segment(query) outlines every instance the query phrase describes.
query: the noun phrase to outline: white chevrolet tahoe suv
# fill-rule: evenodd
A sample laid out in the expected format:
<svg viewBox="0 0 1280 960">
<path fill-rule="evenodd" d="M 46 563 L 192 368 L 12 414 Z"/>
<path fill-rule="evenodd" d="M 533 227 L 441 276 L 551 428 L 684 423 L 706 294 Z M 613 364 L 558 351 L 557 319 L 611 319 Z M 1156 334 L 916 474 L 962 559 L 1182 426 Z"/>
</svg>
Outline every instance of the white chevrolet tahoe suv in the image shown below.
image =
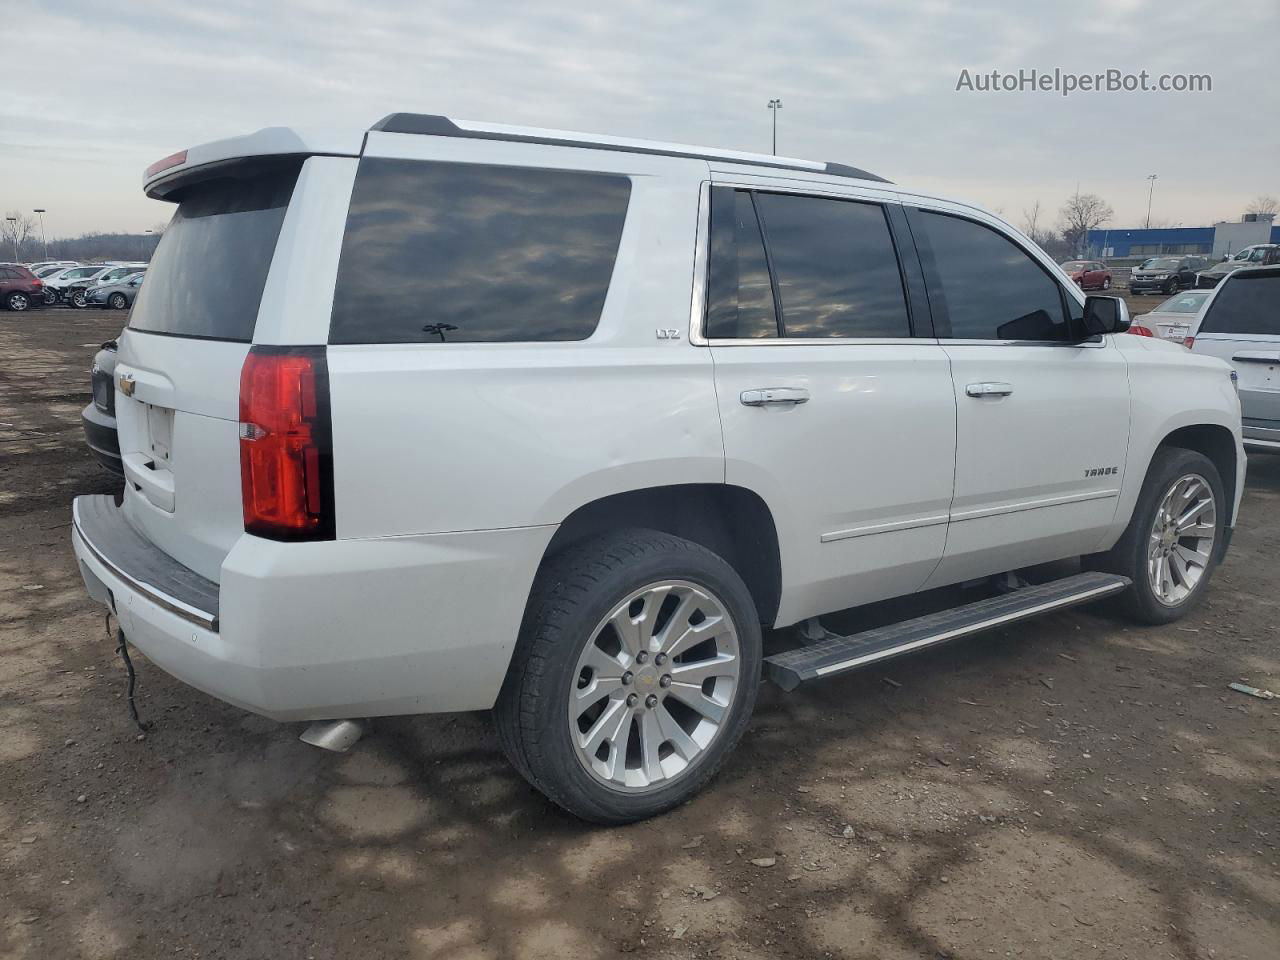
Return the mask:
<svg viewBox="0 0 1280 960">
<path fill-rule="evenodd" d="M 1034 614 L 1108 596 L 1144 623 L 1174 621 L 1199 600 L 1228 543 L 1244 479 L 1240 406 L 1228 365 L 1163 342 L 1128 335 L 1122 301 L 1084 295 L 1031 241 L 976 207 L 908 190 L 854 167 L 396 113 L 367 130 L 329 137 L 278 128 L 191 148 L 148 169 L 146 194 L 177 204 L 120 343 L 115 388 L 124 495 L 75 500 L 73 546 L 90 595 L 113 609 L 124 637 L 175 677 L 228 702 L 280 721 L 313 721 L 309 739 L 327 746 L 348 744 L 370 716 L 492 709 L 503 750 L 532 785 L 581 818 L 617 823 L 654 815 L 705 785 L 745 731 L 762 676 L 786 689 Z M 830 634 L 816 618 L 833 611 L 958 583 L 999 584 L 956 607 L 849 637 Z M 1031 585 L 1017 570 L 1078 556 L 1082 572 Z"/>
</svg>

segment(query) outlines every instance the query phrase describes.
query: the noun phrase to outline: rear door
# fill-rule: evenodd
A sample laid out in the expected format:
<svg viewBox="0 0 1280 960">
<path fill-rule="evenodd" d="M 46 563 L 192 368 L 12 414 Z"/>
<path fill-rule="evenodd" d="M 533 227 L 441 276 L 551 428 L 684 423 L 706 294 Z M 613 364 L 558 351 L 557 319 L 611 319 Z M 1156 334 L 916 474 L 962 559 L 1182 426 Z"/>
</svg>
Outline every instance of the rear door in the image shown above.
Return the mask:
<svg viewBox="0 0 1280 960">
<path fill-rule="evenodd" d="M 727 177 L 710 188 L 706 316 L 700 332 L 714 357 L 716 390 L 724 436 L 726 482 L 759 492 L 777 520 L 784 579 L 779 625 L 808 615 L 913 592 L 923 584 L 942 557 L 954 467 L 955 410 L 946 355 L 931 336 L 922 286 L 901 213 L 891 199 L 870 191 L 819 195 Z"/>
<path fill-rule="evenodd" d="M 253 339 L 272 262 L 304 161 L 297 158 L 259 158 L 221 166 L 216 176 L 186 184 L 178 193 L 178 208 L 161 239 L 118 346 L 116 413 L 125 481 L 124 512 L 134 527 L 172 557 L 211 580 L 219 580 L 221 562 L 243 530 L 239 475 L 238 406 L 240 370 Z"/>
<path fill-rule="evenodd" d="M 1082 307 L 1074 291 L 1061 287 L 1049 265 L 997 225 L 962 210 L 907 208 L 923 267 L 938 340 L 950 359 L 957 414 L 955 487 L 945 556 L 929 586 L 958 582 L 1091 551 L 1112 524 L 1126 459 L 1130 405 L 1127 371 L 1123 356 L 1105 337 L 1079 344 L 1071 334 Z"/>
<path fill-rule="evenodd" d="M 1216 356 L 1232 364 L 1237 372 L 1243 418 L 1246 427 L 1280 431 L 1280 268 L 1236 272 L 1225 281 L 1208 306 L 1196 334 L 1194 352 Z"/>
</svg>

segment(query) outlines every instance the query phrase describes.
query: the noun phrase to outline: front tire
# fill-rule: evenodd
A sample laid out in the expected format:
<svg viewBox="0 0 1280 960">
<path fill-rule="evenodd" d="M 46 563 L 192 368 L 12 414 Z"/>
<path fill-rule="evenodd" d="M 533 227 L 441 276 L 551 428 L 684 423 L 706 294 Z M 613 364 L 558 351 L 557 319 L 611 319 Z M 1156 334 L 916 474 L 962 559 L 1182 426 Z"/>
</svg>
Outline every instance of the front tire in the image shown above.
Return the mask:
<svg viewBox="0 0 1280 960">
<path fill-rule="evenodd" d="M 515 654 L 493 714 L 503 751 L 526 779 L 551 800 L 582 819 L 603 824 L 628 823 L 660 814 L 688 800 L 708 782 L 741 738 L 753 710 L 761 667 L 761 633 L 754 601 L 737 572 L 719 556 L 689 540 L 649 530 L 627 530 L 598 537 L 569 548 L 540 573 L 531 595 Z"/>
<path fill-rule="evenodd" d="M 1118 599 L 1122 612 L 1140 624 L 1166 624 L 1182 618 L 1200 602 L 1218 563 L 1228 507 L 1220 474 L 1211 460 L 1199 452 L 1169 446 L 1156 451 L 1128 528 L 1112 550 L 1095 558 L 1092 566 L 1130 577 L 1134 585 Z"/>
<path fill-rule="evenodd" d="M 87 305 L 87 297 L 84 291 L 77 291 L 70 297 L 69 302 L 72 307 L 78 309 L 84 309 Z"/>
<path fill-rule="evenodd" d="M 1112 283 L 1111 277 L 1107 277 L 1103 279 L 1102 288 L 1104 290 L 1110 290 Z"/>
</svg>

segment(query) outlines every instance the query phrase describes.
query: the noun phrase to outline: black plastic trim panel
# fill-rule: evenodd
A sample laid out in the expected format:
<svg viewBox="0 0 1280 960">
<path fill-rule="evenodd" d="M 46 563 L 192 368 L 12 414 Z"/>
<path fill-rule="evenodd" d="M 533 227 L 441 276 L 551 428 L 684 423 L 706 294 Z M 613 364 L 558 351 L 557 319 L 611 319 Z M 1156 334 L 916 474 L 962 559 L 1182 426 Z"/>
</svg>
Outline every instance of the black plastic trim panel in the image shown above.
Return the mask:
<svg viewBox="0 0 1280 960">
<path fill-rule="evenodd" d="M 1127 589 L 1132 583 L 1127 577 L 1097 572 L 1087 572 L 1012 592 L 850 636 L 837 636 L 765 658 L 764 675 L 785 690 L 793 690 L 802 682 L 836 675 L 977 632 L 1109 596 Z"/>
<path fill-rule="evenodd" d="M 216 632 L 219 628 L 219 586 L 181 564 L 140 535 L 128 522 L 111 495 L 78 496 L 73 503 L 73 522 L 75 530 L 93 556 L 115 576 L 159 606 L 191 622 Z"/>
</svg>

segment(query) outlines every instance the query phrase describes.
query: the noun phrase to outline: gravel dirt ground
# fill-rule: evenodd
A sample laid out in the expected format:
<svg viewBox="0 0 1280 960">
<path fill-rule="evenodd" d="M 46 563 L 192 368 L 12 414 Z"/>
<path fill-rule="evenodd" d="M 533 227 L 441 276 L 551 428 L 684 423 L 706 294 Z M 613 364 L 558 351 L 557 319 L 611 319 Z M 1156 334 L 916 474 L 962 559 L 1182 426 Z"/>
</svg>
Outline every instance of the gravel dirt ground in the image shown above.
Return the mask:
<svg viewBox="0 0 1280 960">
<path fill-rule="evenodd" d="M 505 765 L 483 714 L 388 719 L 347 755 L 326 754 L 298 742 L 299 728 L 250 716 L 177 683 L 139 657 L 139 704 L 154 728 L 141 740 L 126 715 L 123 676 L 99 608 L 85 597 L 67 539 L 71 496 L 116 488 L 83 447 L 78 419 L 95 344 L 119 331 L 122 315 L 54 310 L 0 315 L 0 958 L 23 958 L 580 958 L 618 956 L 749 958 L 1280 958 L 1280 705 L 1228 690 L 1234 679 L 1280 691 L 1280 459 L 1254 459 L 1233 550 L 1199 611 L 1167 628 L 1130 628 L 1091 608 L 1052 616 L 788 695 L 766 687 L 750 732 L 719 778 L 692 803 L 658 820 L 619 830 L 590 828 L 556 811 Z"/>
</svg>

